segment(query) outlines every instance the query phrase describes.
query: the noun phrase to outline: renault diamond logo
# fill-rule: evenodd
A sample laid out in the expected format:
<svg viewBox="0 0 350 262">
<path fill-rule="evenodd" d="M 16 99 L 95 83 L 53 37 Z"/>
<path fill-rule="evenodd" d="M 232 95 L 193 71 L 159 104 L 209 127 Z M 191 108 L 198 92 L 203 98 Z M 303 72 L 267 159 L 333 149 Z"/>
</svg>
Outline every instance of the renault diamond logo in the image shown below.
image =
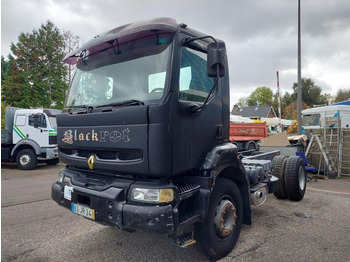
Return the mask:
<svg viewBox="0 0 350 262">
<path fill-rule="evenodd" d="M 93 169 L 95 158 L 95 157 L 96 156 L 92 155 L 88 158 L 87 163 L 89 168 L 92 169 Z"/>
</svg>

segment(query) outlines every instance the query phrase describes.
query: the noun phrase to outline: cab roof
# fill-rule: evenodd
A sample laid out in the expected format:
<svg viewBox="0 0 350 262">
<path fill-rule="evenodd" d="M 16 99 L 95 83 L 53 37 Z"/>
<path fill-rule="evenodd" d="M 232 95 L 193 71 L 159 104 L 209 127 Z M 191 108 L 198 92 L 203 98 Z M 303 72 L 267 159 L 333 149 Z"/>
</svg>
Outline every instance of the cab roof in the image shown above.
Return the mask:
<svg viewBox="0 0 350 262">
<path fill-rule="evenodd" d="M 125 42 L 131 39 L 135 38 L 135 35 L 141 35 L 145 33 L 145 31 L 149 33 L 151 31 L 155 33 L 162 33 L 166 32 L 173 33 L 177 30 L 178 26 L 175 19 L 169 18 L 157 18 L 155 19 L 127 24 L 113 29 L 103 33 L 96 36 L 81 47 L 73 51 L 66 56 L 62 61 L 68 64 L 76 64 L 85 51 L 91 54 L 98 52 L 111 47 L 111 41 L 118 39 L 119 43 Z"/>
</svg>

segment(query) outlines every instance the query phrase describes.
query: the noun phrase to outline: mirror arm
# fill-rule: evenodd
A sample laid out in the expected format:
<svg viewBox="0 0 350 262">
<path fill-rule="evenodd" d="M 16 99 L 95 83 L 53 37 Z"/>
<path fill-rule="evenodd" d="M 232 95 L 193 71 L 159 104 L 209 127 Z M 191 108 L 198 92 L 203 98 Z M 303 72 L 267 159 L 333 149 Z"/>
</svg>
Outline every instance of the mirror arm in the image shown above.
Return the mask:
<svg viewBox="0 0 350 262">
<path fill-rule="evenodd" d="M 184 45 L 189 44 L 194 41 L 200 40 L 208 38 L 212 39 L 216 44 L 217 42 L 217 41 L 214 37 L 207 35 L 208 36 L 197 37 L 193 37 L 185 38 L 182 43 Z"/>
<path fill-rule="evenodd" d="M 219 76 L 217 76 L 215 80 L 214 84 L 206 99 L 203 104 L 203 105 L 196 107 L 190 107 L 190 111 L 193 113 L 201 111 L 202 108 L 204 108 L 208 102 L 212 95 L 216 89 L 218 85 Z M 219 65 L 217 65 L 217 69 L 219 72 Z"/>
</svg>

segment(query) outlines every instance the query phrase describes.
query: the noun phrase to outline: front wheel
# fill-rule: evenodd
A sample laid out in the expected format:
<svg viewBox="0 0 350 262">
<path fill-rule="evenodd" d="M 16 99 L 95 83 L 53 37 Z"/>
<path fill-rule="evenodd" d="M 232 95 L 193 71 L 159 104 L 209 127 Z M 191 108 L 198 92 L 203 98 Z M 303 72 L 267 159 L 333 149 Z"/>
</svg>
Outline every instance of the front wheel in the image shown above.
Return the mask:
<svg viewBox="0 0 350 262">
<path fill-rule="evenodd" d="M 218 178 L 217 182 L 211 195 L 207 217 L 202 224 L 196 225 L 195 232 L 195 237 L 197 241 L 197 246 L 201 252 L 213 259 L 219 259 L 229 254 L 236 244 L 241 230 L 243 214 L 243 206 L 240 192 L 236 184 L 232 180 L 225 178 Z"/>
<path fill-rule="evenodd" d="M 38 161 L 36 156 L 33 150 L 29 149 L 23 149 L 18 153 L 16 158 L 16 162 L 18 166 L 21 170 L 29 170 L 34 169 L 37 165 Z"/>
</svg>

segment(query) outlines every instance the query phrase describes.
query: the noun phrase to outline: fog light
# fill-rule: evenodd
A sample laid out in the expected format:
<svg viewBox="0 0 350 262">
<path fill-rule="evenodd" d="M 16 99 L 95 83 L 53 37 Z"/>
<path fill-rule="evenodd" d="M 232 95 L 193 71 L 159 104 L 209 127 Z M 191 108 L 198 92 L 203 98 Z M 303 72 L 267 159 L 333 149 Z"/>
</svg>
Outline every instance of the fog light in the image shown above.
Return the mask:
<svg viewBox="0 0 350 262">
<path fill-rule="evenodd" d="M 134 201 L 140 202 L 157 203 L 167 203 L 173 201 L 174 197 L 174 193 L 173 189 L 154 189 L 138 188 L 134 188 L 131 193 L 131 200 Z"/>
</svg>

